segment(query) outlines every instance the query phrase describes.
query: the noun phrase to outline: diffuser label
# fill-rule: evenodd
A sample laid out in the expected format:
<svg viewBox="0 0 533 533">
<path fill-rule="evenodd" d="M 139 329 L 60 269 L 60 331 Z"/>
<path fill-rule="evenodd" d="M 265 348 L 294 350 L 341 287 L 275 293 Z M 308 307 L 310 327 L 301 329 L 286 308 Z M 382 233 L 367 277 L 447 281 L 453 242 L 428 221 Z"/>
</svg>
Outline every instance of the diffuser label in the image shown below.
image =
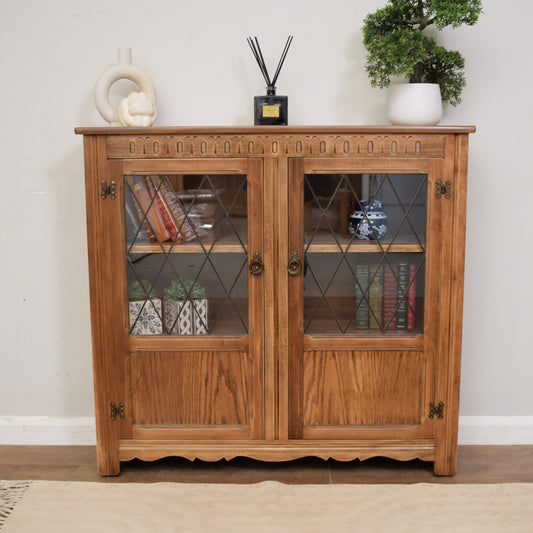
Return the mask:
<svg viewBox="0 0 533 533">
<path fill-rule="evenodd" d="M 280 106 L 278 105 L 263 105 L 262 108 L 262 116 L 265 117 L 272 117 L 279 118 L 280 114 Z"/>
</svg>

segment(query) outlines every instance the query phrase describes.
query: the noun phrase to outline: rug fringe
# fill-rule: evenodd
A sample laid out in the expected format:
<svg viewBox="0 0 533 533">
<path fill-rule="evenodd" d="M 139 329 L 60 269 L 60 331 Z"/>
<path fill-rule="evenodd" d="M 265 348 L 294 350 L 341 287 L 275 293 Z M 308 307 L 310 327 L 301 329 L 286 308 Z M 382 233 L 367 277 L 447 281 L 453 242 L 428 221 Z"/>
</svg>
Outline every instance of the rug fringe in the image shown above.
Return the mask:
<svg viewBox="0 0 533 533">
<path fill-rule="evenodd" d="M 0 530 L 17 504 L 31 485 L 31 481 L 22 481 L 0 480 Z"/>
</svg>

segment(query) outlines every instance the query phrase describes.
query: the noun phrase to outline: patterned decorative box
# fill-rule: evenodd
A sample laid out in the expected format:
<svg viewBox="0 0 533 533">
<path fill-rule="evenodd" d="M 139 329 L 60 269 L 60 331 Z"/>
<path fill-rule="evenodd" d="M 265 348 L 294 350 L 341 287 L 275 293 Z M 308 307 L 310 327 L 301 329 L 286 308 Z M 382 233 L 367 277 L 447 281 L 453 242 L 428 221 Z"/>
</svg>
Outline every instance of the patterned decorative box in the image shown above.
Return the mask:
<svg viewBox="0 0 533 533">
<path fill-rule="evenodd" d="M 129 312 L 130 334 L 135 335 L 159 335 L 163 333 L 162 322 L 162 303 L 160 299 L 155 298 L 151 300 L 129 301 Z"/>
<path fill-rule="evenodd" d="M 208 299 L 203 299 L 188 301 L 176 301 L 165 298 L 163 300 L 163 316 L 166 333 L 173 335 L 202 335 L 208 333 Z"/>
<path fill-rule="evenodd" d="M 204 335 L 208 333 L 208 299 L 198 299 L 192 301 L 193 311 L 193 329 L 195 335 Z"/>
</svg>

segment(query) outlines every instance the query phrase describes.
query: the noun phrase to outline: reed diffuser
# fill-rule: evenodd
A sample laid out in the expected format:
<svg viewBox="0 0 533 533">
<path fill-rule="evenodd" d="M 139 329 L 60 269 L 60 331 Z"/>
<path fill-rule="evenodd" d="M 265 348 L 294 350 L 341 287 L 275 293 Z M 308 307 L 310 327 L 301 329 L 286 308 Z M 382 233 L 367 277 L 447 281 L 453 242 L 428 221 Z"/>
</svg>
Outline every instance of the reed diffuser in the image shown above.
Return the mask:
<svg viewBox="0 0 533 533">
<path fill-rule="evenodd" d="M 267 94 L 263 96 L 254 96 L 254 125 L 288 125 L 288 97 L 276 95 L 276 83 L 288 51 L 294 36 L 289 36 L 282 53 L 275 73 L 272 79 L 270 78 L 257 36 L 253 40 L 250 36 L 247 41 L 258 64 L 267 85 L 266 89 Z"/>
</svg>

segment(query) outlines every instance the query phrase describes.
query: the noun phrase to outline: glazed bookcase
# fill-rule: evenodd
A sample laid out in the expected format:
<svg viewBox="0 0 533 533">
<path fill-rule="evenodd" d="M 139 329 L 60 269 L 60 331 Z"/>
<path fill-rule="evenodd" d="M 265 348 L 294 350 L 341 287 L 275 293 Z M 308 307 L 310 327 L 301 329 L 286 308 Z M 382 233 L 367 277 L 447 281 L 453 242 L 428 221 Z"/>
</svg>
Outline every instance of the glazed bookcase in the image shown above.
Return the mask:
<svg viewBox="0 0 533 533">
<path fill-rule="evenodd" d="M 475 127 L 267 127 L 236 127 L 77 128 L 84 141 L 98 469 L 101 475 L 118 475 L 121 461 L 178 456 L 209 461 L 245 456 L 265 461 L 283 461 L 309 456 L 348 461 L 376 456 L 432 461 L 437 475 L 452 475 L 456 471 L 462 313 L 468 137 Z M 350 217 L 363 203 L 381 208 L 385 234 L 379 234 L 370 209 L 360 219 Z M 145 300 L 132 306 L 127 291 L 134 282 L 149 283 Z M 168 302 L 165 290 L 176 279 L 182 288 L 181 302 Z M 195 300 L 191 286 L 202 287 Z"/>
</svg>

